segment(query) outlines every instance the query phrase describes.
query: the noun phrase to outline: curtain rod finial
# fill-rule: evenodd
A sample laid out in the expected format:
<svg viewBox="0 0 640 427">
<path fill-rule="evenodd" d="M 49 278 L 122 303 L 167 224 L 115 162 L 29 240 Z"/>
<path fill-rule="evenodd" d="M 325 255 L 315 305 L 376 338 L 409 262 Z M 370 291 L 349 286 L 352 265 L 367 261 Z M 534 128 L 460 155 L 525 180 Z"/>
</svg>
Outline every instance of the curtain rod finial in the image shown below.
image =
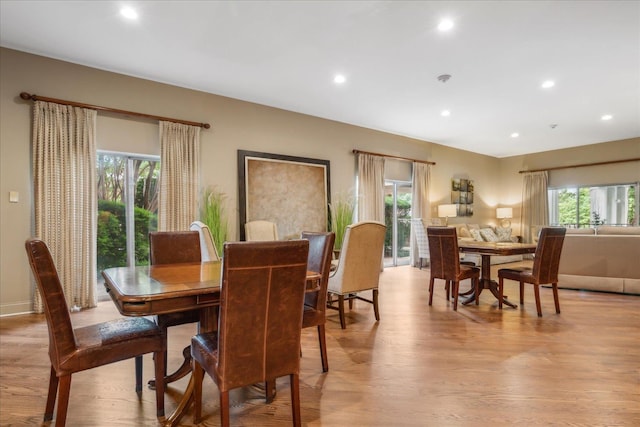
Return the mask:
<svg viewBox="0 0 640 427">
<path fill-rule="evenodd" d="M 209 123 L 204 123 L 203 126 L 204 129 L 210 129 L 210 127 L 211 127 Z"/>
<path fill-rule="evenodd" d="M 21 91 L 20 96 L 23 100 L 31 100 L 33 96 L 26 92 L 22 92 Z"/>
</svg>

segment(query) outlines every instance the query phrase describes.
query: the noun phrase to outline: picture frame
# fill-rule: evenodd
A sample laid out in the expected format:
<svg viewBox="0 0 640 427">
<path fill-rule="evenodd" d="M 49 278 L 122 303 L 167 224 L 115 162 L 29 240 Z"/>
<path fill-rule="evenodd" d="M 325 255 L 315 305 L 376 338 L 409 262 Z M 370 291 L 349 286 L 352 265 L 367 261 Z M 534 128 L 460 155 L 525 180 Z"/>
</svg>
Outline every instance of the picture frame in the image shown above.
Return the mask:
<svg viewBox="0 0 640 427">
<path fill-rule="evenodd" d="M 258 220 L 266 220 L 277 224 L 279 239 L 285 240 L 299 238 L 301 231 L 327 231 L 329 220 L 330 186 L 330 162 L 326 160 L 244 150 L 238 150 L 239 224 L 240 240 L 245 240 L 244 224 L 249 221 Z"/>
</svg>

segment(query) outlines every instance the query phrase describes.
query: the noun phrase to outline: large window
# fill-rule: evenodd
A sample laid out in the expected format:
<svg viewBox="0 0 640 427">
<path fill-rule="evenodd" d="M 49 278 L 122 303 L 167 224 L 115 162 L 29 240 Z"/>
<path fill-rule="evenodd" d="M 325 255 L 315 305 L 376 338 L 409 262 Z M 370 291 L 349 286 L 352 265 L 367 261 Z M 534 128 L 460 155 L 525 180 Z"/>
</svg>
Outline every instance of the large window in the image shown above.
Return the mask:
<svg viewBox="0 0 640 427">
<path fill-rule="evenodd" d="M 158 157 L 130 155 L 117 153 L 98 152 L 97 161 L 98 226 L 97 235 L 97 269 L 99 273 L 106 268 L 133 265 L 147 265 L 149 252 L 148 243 L 148 232 L 157 230 L 158 192 L 158 179 L 160 171 L 160 162 Z"/>
<path fill-rule="evenodd" d="M 638 225 L 639 200 L 637 196 L 639 192 L 640 183 L 632 183 L 601 186 L 585 186 L 554 188 L 548 190 L 549 202 L 549 214 L 550 224 L 579 228 L 601 225 Z"/>
</svg>

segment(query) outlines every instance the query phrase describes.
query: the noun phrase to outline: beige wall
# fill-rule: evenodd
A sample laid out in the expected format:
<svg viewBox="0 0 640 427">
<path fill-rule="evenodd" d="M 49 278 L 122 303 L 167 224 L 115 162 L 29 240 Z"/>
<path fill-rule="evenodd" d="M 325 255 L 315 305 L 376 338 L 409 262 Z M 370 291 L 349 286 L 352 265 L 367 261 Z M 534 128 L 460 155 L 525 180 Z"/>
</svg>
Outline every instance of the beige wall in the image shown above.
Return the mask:
<svg viewBox="0 0 640 427">
<path fill-rule="evenodd" d="M 216 185 L 229 196 L 230 208 L 236 212 L 232 217 L 232 240 L 237 237 L 237 180 L 236 151 L 240 149 L 323 159 L 331 161 L 331 188 L 333 194 L 353 189 L 355 172 L 353 149 L 357 149 L 437 162 L 432 174 L 433 207 L 449 201 L 449 186 L 451 177 L 466 177 L 475 181 L 474 223 L 494 222 L 496 205 L 518 204 L 521 188 L 521 176 L 516 172 L 526 167 L 545 167 L 580 157 L 579 162 L 601 161 L 605 157 L 615 158 L 633 151 L 638 158 L 639 141 L 608 143 L 605 149 L 594 146 L 565 155 L 538 155 L 499 159 L 434 144 L 214 95 L 98 70 L 11 50 L 0 47 L 0 315 L 29 311 L 32 288 L 31 275 L 23 248 L 24 241 L 32 235 L 31 160 L 30 156 L 32 103 L 21 100 L 18 94 L 23 91 L 38 95 L 212 124 L 212 129 L 202 131 L 202 185 Z M 157 122 L 98 113 L 98 149 L 145 154 L 159 154 Z M 9 203 L 8 191 L 19 191 L 20 203 Z M 461 217 L 451 222 L 464 222 Z"/>
</svg>

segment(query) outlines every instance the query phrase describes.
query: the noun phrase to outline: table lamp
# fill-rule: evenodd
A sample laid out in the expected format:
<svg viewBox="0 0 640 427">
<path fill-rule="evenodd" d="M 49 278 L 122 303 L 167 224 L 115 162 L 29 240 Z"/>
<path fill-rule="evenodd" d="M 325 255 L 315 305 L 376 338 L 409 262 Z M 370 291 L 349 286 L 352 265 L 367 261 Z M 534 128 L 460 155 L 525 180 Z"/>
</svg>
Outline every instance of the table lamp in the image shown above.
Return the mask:
<svg viewBox="0 0 640 427">
<path fill-rule="evenodd" d="M 442 218 L 445 218 L 445 226 L 448 226 L 448 218 L 451 217 L 456 217 L 457 215 L 457 208 L 455 204 L 448 204 L 444 205 L 439 205 L 438 208 L 438 216 Z"/>
<path fill-rule="evenodd" d="M 497 218 L 502 220 L 501 223 L 502 227 L 507 228 L 511 227 L 511 223 L 509 219 L 513 217 L 513 209 L 511 208 L 497 208 L 496 212 L 496 216 Z"/>
</svg>

